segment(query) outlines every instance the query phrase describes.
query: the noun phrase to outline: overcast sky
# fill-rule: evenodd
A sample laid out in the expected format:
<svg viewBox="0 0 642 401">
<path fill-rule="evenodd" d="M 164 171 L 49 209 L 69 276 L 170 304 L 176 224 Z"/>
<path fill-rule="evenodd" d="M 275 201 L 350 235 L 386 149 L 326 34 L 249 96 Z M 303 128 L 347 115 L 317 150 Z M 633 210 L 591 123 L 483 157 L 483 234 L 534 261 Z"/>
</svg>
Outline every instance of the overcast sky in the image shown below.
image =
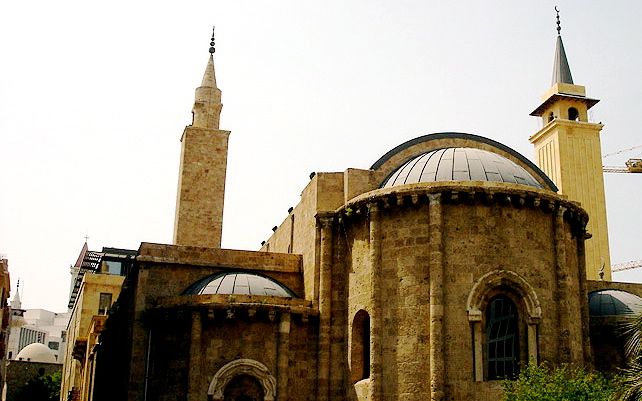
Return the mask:
<svg viewBox="0 0 642 401">
<path fill-rule="evenodd" d="M 87 234 L 92 251 L 106 246 L 137 249 L 141 242 L 171 243 L 172 237 L 181 133 L 191 119 L 194 90 L 200 83 L 207 59 L 211 25 L 216 24 L 216 72 L 223 95 L 222 129 L 231 130 L 223 238 L 223 247 L 254 250 L 287 215 L 287 208 L 295 205 L 311 171 L 343 171 L 349 167 L 366 168 L 393 147 L 415 137 L 434 132 L 461 131 L 485 136 L 504 143 L 533 160 L 533 148 L 527 139 L 541 127 L 538 119 L 528 116 L 550 85 L 555 41 L 555 2 L 463 1 L 187 1 L 108 1 L 6 1 L 0 8 L 0 253 L 9 259 L 13 294 L 17 280 L 21 280 L 23 307 L 66 311 L 70 272 Z M 642 144 L 640 124 L 642 89 L 642 2 L 579 1 L 558 1 L 562 15 L 562 34 L 575 83 L 587 86 L 587 95 L 602 100 L 592 110 L 592 121 L 603 122 L 602 149 L 605 154 Z M 605 176 L 612 262 L 642 259 L 641 233 L 642 174 L 609 174 Z M 623 165 L 626 159 L 642 155 L 642 148 L 605 159 L 605 165 Z M 615 278 L 640 280 L 641 269 Z"/>
</svg>

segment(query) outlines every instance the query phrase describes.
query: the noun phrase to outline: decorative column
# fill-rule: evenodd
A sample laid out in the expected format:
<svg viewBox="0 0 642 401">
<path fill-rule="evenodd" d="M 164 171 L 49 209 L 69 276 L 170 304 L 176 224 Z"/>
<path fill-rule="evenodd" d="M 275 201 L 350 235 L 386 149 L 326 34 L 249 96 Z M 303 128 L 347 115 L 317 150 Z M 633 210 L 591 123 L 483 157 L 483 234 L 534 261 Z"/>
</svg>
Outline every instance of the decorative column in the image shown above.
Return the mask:
<svg viewBox="0 0 642 401">
<path fill-rule="evenodd" d="M 319 306 L 319 337 L 318 360 L 318 376 L 317 380 L 318 394 L 317 401 L 325 401 L 329 400 L 330 357 L 331 353 L 330 335 L 331 327 L 332 287 L 332 236 L 333 216 L 317 217 L 321 227 L 320 234 L 320 261 Z"/>
<path fill-rule="evenodd" d="M 332 287 L 333 300 L 332 305 L 331 350 L 330 385 L 330 400 L 340 400 L 346 398 L 346 391 L 353 386 L 347 386 L 350 377 L 348 367 L 348 309 L 347 305 L 348 287 L 348 282 L 346 264 L 346 239 L 340 235 L 334 236 L 333 248 Z M 341 227 L 342 222 L 340 217 L 337 221 L 339 227 Z"/>
<path fill-rule="evenodd" d="M 198 396 L 205 391 L 199 387 L 199 380 L 201 373 L 201 344 L 202 324 L 200 311 L 192 311 L 192 320 L 189 357 L 190 357 L 187 401 L 197 401 L 203 398 Z"/>
<path fill-rule="evenodd" d="M 539 323 L 539 319 L 534 318 L 529 316 L 527 319 L 527 349 L 529 361 L 532 360 L 538 362 L 539 355 L 538 346 L 538 337 L 537 330 Z"/>
<path fill-rule="evenodd" d="M 371 306 L 372 304 L 370 324 L 371 333 L 369 346 L 371 347 L 370 374 L 370 395 L 369 399 L 372 401 L 379 401 L 383 399 L 383 371 L 382 357 L 383 315 L 381 299 L 381 280 L 382 276 L 381 255 L 381 231 L 380 210 L 377 203 L 373 202 L 368 205 L 369 215 L 369 236 L 370 246 L 369 253 L 371 268 L 370 278 L 371 282 Z"/>
<path fill-rule="evenodd" d="M 472 333 L 473 341 L 473 359 L 474 357 L 473 370 L 474 380 L 481 383 L 484 379 L 483 364 L 483 344 L 482 321 L 482 316 L 481 311 L 475 309 L 474 313 L 469 311 L 468 315 Z"/>
<path fill-rule="evenodd" d="M 288 368 L 289 364 L 289 345 L 291 321 L 291 317 L 290 313 L 285 312 L 280 314 L 280 318 L 278 331 L 277 356 L 277 401 L 286 401 L 288 398 L 288 384 L 289 372 Z"/>
<path fill-rule="evenodd" d="M 586 234 L 585 230 L 581 230 L 577 239 L 577 254 L 579 274 L 580 290 L 580 302 L 582 325 L 581 323 L 583 350 L 583 363 L 587 365 L 591 365 L 593 361 L 592 351 L 590 342 L 589 329 L 588 291 L 586 283 L 587 279 L 585 246 L 585 239 Z"/>
<path fill-rule="evenodd" d="M 571 353 L 570 336 L 568 299 L 569 293 L 567 264 L 566 261 L 566 250 L 564 238 L 564 222 L 563 215 L 567 208 L 560 206 L 554 210 L 555 215 L 554 218 L 554 233 L 556 264 L 556 297 L 558 324 L 558 357 L 560 363 L 571 363 Z"/>
<path fill-rule="evenodd" d="M 428 195 L 429 201 L 429 227 L 430 235 L 429 252 L 430 298 L 430 379 L 431 401 L 443 401 L 445 396 L 445 368 L 444 335 L 443 323 L 444 319 L 444 276 L 443 253 L 443 219 L 442 194 L 438 193 Z"/>
</svg>

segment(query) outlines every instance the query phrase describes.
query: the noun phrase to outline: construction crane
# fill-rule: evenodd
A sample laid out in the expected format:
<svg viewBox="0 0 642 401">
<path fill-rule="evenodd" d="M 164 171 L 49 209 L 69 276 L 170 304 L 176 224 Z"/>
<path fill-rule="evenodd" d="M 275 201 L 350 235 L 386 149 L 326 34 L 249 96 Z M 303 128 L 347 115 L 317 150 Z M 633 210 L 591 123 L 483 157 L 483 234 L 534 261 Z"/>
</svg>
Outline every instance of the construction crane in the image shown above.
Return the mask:
<svg viewBox="0 0 642 401">
<path fill-rule="evenodd" d="M 625 162 L 625 166 L 623 167 L 603 166 L 603 172 L 610 173 L 642 173 L 642 159 L 638 158 L 631 158 Z M 625 271 L 642 267 L 642 260 L 628 262 L 615 264 L 611 266 L 611 271 L 616 272 Z M 624 149 L 618 151 L 603 155 L 603 159 L 607 157 L 642 148 L 642 144 Z"/>
<path fill-rule="evenodd" d="M 625 162 L 625 166 L 603 166 L 603 172 L 610 173 L 642 173 L 642 159 L 636 158 L 631 158 Z M 619 154 L 640 148 L 642 148 L 642 144 L 628 148 L 624 149 L 604 155 L 603 158 Z"/>
<path fill-rule="evenodd" d="M 612 272 L 617 272 L 622 271 L 629 270 L 642 267 L 642 260 L 637 260 L 639 261 L 632 261 L 623 263 L 615 264 L 611 267 Z"/>
</svg>

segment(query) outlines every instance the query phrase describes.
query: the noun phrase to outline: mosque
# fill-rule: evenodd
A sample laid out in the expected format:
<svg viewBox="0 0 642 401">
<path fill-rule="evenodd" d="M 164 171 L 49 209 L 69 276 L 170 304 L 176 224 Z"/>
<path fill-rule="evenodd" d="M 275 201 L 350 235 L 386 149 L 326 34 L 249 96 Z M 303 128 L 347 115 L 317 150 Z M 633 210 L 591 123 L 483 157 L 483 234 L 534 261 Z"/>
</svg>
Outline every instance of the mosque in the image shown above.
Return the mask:
<svg viewBox="0 0 642 401">
<path fill-rule="evenodd" d="M 213 42 L 202 83 L 196 90 L 192 122 L 183 132 L 173 244 L 142 243 L 92 353 L 91 377 L 77 380 L 82 400 L 268 400 L 371 400 L 485 400 L 501 398 L 500 379 L 513 377 L 529 361 L 593 365 L 606 371 L 623 362 L 621 340 L 612 334 L 623 314 L 637 310 L 641 286 L 611 282 L 600 144 L 602 124 L 589 121 L 587 111 L 599 101 L 586 96 L 585 87 L 574 83 L 558 28 L 552 85 L 532 113 L 544 126 L 529 138 L 535 149 L 535 163 L 495 140 L 471 134 L 450 132 L 421 136 L 397 146 L 378 158 L 369 169 L 348 168 L 344 171 L 312 174 L 299 202 L 258 251 L 220 249 L 229 131 L 220 130 L 221 94 L 216 81 Z"/>
</svg>

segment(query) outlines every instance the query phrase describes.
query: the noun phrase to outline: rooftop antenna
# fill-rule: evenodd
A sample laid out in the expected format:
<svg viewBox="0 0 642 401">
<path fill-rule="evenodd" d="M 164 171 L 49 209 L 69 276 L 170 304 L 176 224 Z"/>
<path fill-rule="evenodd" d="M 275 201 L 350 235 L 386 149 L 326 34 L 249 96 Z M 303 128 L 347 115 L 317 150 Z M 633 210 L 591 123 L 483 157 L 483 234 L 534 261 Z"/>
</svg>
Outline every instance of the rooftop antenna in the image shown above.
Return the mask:
<svg viewBox="0 0 642 401">
<path fill-rule="evenodd" d="M 213 55 L 215 52 L 215 37 L 214 33 L 215 29 L 215 26 L 213 26 L 212 33 L 211 41 L 210 44 L 209 53 Z"/>
<path fill-rule="evenodd" d="M 554 8 L 556 12 L 556 20 L 558 36 L 562 35 L 561 34 L 561 27 L 559 14 L 559 10 L 557 6 L 554 7 Z"/>
</svg>

